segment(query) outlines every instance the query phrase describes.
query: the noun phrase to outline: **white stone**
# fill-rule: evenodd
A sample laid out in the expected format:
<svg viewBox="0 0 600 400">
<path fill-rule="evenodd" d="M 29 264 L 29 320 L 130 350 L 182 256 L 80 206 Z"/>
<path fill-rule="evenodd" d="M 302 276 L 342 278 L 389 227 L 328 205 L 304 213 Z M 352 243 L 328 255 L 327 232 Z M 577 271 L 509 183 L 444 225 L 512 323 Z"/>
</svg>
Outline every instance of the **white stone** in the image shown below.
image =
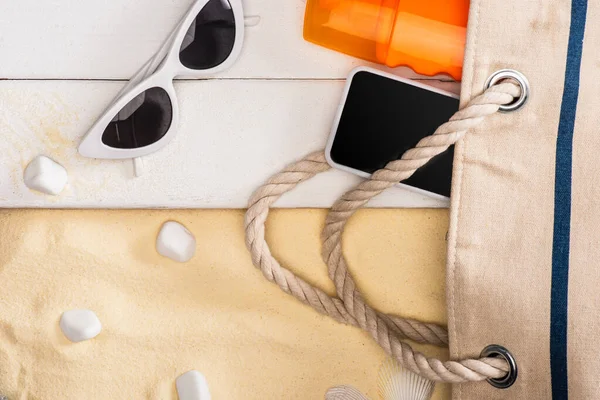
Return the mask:
<svg viewBox="0 0 600 400">
<path fill-rule="evenodd" d="M 93 311 L 81 309 L 83 310 L 72 310 L 64 312 L 61 318 L 60 323 L 61 330 L 70 341 L 75 342 L 79 342 L 92 339 L 99 335 L 102 329 L 101 324 L 96 314 Z"/>
<path fill-rule="evenodd" d="M 194 236 L 189 230 L 179 223 L 172 221 L 168 221 L 163 225 L 157 238 L 156 247 L 158 253 L 165 257 L 169 258 L 175 261 L 183 263 L 188 262 L 195 255 L 196 249 L 196 241 Z"/>
<path fill-rule="evenodd" d="M 195 370 L 192 370 L 182 375 L 176 380 L 176 384 L 179 400 L 210 400 L 211 396 L 206 379 L 201 373 Z"/>
<path fill-rule="evenodd" d="M 28 188 L 50 195 L 59 195 L 65 187 L 68 181 L 68 175 L 66 169 L 61 165 L 49 158 L 44 156 L 38 156 L 29 163 L 24 172 L 24 182 Z"/>
</svg>

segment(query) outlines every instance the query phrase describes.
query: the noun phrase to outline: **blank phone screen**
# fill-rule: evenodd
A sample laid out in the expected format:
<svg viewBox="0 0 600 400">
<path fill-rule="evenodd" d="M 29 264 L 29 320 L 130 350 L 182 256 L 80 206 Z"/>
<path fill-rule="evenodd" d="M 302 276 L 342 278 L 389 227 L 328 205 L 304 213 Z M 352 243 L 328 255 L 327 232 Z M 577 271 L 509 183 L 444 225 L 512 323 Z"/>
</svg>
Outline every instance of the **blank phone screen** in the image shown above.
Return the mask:
<svg viewBox="0 0 600 400">
<path fill-rule="evenodd" d="M 408 150 L 414 147 L 422 138 L 432 134 L 441 125 L 448 121 L 459 108 L 458 99 L 424 89 L 399 81 L 365 71 L 359 71 L 353 77 L 331 149 L 331 159 L 338 164 L 368 173 L 372 173 L 394 160 L 398 159 Z M 403 183 L 418 188 L 444 196 L 450 197 L 454 147 L 437 156 Z"/>
</svg>

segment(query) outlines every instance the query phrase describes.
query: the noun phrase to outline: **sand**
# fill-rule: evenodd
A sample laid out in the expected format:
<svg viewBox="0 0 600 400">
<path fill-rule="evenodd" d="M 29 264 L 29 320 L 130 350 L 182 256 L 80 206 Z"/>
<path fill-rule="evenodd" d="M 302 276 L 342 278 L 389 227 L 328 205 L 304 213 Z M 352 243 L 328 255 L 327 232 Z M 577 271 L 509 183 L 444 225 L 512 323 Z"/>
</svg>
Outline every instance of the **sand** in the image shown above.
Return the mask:
<svg viewBox="0 0 600 400">
<path fill-rule="evenodd" d="M 11 400 L 74 399 L 176 399 L 175 378 L 193 368 L 205 374 L 214 399 L 322 399 L 328 387 L 343 384 L 355 385 L 372 399 L 377 399 L 377 373 L 386 356 L 367 335 L 355 328 L 340 325 L 295 300 L 267 281 L 253 266 L 243 243 L 243 211 L 0 211 L 0 392 Z M 350 224 L 344 244 L 349 263 L 367 299 L 382 310 L 445 324 L 444 266 L 447 210 L 369 210 L 360 213 Z M 326 213 L 321 210 L 276 211 L 268 224 L 268 237 L 276 256 L 308 280 L 333 293 L 320 252 L 319 235 Z M 188 263 L 182 265 L 159 256 L 153 246 L 162 222 L 176 219 L 192 231 L 198 242 L 197 255 Z M 73 344 L 64 337 L 57 323 L 65 309 L 87 308 L 96 312 L 103 325 L 102 333 L 91 341 Z M 434 399 L 449 399 L 448 387 L 439 386 Z M 428 354 L 444 356 L 444 351 L 421 346 Z"/>
</svg>

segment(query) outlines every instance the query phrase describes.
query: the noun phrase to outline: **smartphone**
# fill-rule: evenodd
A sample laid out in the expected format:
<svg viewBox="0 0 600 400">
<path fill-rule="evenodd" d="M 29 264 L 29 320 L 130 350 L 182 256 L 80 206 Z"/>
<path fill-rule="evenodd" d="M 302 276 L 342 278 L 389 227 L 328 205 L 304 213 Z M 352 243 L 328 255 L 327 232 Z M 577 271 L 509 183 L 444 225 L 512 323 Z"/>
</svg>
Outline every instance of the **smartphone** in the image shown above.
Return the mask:
<svg viewBox="0 0 600 400">
<path fill-rule="evenodd" d="M 359 67 L 352 71 L 347 81 L 342 100 L 335 119 L 326 151 L 327 160 L 332 167 L 344 170 L 366 178 L 390 162 L 398 159 L 408 150 L 414 147 L 422 138 L 432 134 L 441 125 L 448 121 L 459 108 L 459 99 L 457 95 L 371 68 Z M 414 191 L 438 198 L 446 198 L 450 197 L 454 146 L 437 156 L 408 179 L 400 184 Z"/>
</svg>

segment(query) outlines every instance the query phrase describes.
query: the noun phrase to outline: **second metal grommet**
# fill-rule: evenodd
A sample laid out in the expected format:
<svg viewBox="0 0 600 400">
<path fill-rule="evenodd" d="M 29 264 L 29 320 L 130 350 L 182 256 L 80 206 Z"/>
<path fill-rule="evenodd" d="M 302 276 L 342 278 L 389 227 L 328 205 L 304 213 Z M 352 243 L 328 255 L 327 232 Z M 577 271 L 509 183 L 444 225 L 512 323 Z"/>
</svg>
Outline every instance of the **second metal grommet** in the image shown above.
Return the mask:
<svg viewBox="0 0 600 400">
<path fill-rule="evenodd" d="M 517 82 L 521 89 L 521 95 L 516 101 L 510 104 L 501 106 L 499 108 L 501 112 L 513 112 L 523 107 L 528 101 L 530 93 L 530 84 L 526 77 L 518 71 L 508 69 L 505 69 L 494 72 L 487 80 L 485 86 L 485 90 L 504 80 L 513 80 Z"/>
<path fill-rule="evenodd" d="M 512 386 L 516 382 L 518 375 L 518 369 L 516 361 L 510 352 L 504 347 L 497 345 L 490 345 L 483 350 L 480 356 L 481 358 L 498 357 L 503 358 L 508 363 L 509 371 L 505 377 L 501 378 L 491 378 L 486 381 L 495 387 L 501 389 L 506 389 Z"/>
</svg>

